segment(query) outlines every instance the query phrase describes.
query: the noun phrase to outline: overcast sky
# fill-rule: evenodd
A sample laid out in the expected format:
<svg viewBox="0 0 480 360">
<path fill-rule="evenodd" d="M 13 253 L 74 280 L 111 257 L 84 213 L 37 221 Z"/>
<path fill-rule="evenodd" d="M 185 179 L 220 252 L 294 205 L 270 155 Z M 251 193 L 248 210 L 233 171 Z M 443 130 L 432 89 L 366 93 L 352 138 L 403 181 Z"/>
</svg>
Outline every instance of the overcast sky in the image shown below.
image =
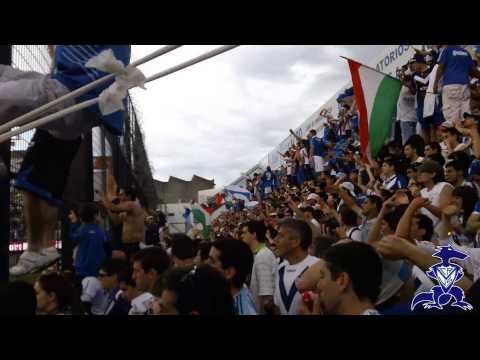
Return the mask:
<svg viewBox="0 0 480 360">
<path fill-rule="evenodd" d="M 172 175 L 189 181 L 194 174 L 209 179 L 214 179 L 217 186 L 227 185 L 253 166 L 288 135 L 288 129 L 297 127 L 344 85 L 349 81 L 348 67 L 340 54 L 366 63 L 380 53 L 385 45 L 311 46 L 257 46 L 241 46 L 209 60 L 147 84 L 147 90 L 136 90 L 132 93 L 143 123 L 146 146 L 156 179 L 165 181 Z M 191 45 L 182 47 L 142 66 L 142 70 L 148 76 L 208 51 L 218 46 Z M 151 53 L 163 45 L 133 45 L 133 58 L 137 59 Z"/>
</svg>

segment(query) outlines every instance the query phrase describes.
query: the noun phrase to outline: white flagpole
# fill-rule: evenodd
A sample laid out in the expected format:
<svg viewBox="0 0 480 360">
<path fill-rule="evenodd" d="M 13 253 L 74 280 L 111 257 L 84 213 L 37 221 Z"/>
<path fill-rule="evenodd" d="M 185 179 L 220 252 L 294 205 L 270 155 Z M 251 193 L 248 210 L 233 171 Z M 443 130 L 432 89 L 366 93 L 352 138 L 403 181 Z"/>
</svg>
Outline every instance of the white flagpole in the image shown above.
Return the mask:
<svg viewBox="0 0 480 360">
<path fill-rule="evenodd" d="M 0 135 L 8 131 L 14 127 L 20 126 L 26 123 L 31 119 L 40 115 L 50 108 L 66 101 L 82 95 L 95 88 L 101 84 L 115 77 L 115 74 L 110 74 L 73 91 L 35 109 L 12 120 L 0 126 Z M 130 66 L 135 67 L 143 64 L 182 46 L 180 45 L 168 45 L 132 63 Z"/>
<path fill-rule="evenodd" d="M 0 143 L 4 142 L 12 137 L 29 130 L 42 126 L 62 117 L 96 104 L 100 101 L 98 97 L 93 99 L 77 104 L 53 114 L 47 116 L 34 121 L 30 123 L 11 131 L 6 132 L 0 135 Z M 213 57 L 237 47 L 239 45 L 228 45 L 216 49 L 168 69 L 165 70 L 150 77 L 146 80 L 145 84 L 149 82 L 168 75 Z"/>
</svg>

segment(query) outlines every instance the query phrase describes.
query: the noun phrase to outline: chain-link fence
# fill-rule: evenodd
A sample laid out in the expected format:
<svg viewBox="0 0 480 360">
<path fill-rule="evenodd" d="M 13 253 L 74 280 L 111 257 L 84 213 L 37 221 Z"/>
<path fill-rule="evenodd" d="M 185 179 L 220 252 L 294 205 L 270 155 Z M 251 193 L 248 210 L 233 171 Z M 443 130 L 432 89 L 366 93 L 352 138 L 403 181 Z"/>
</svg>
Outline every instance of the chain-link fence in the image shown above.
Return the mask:
<svg viewBox="0 0 480 360">
<path fill-rule="evenodd" d="M 159 201 L 155 188 L 152 172 L 144 142 L 144 138 L 134 105 L 129 96 L 124 129 L 124 135 L 120 137 L 113 136 L 101 127 L 94 128 L 91 133 L 86 135 L 72 165 L 64 196 L 65 201 L 68 205 L 100 200 L 106 190 L 106 170 L 97 159 L 111 158 L 113 163 L 114 176 L 119 187 L 131 186 L 136 189 L 141 203 L 147 209 L 156 209 Z M 26 249 L 26 238 L 25 221 L 23 213 L 23 198 L 20 192 L 11 185 L 10 196 L 10 264 L 16 262 L 19 254 Z M 47 74 L 50 70 L 51 64 L 46 45 L 13 45 L 12 50 L 12 66 L 27 71 L 35 71 Z M 25 153 L 34 132 L 34 129 L 13 138 L 11 146 L 11 168 L 12 174 L 18 172 Z M 67 214 L 63 213 L 59 219 L 55 240 L 58 248 L 62 248 L 63 261 L 66 266 L 71 265 L 71 257 L 73 250 L 68 241 L 68 227 Z M 109 224 L 105 221 L 104 225 L 108 228 Z"/>
<path fill-rule="evenodd" d="M 23 197 L 20 191 L 12 186 L 10 188 L 10 241 L 9 248 L 12 255 L 10 258 L 10 263 L 15 262 L 17 257 L 22 251 L 26 249 L 26 235 L 25 220 L 23 210 Z M 46 75 L 50 70 L 51 62 L 46 45 L 12 45 L 12 66 L 21 70 L 28 71 L 35 71 Z M 15 175 L 19 170 L 28 145 L 35 131 L 31 130 L 13 137 L 11 140 L 11 163 L 10 170 Z M 57 246 L 59 241 L 58 232 L 56 232 L 57 238 Z"/>
</svg>

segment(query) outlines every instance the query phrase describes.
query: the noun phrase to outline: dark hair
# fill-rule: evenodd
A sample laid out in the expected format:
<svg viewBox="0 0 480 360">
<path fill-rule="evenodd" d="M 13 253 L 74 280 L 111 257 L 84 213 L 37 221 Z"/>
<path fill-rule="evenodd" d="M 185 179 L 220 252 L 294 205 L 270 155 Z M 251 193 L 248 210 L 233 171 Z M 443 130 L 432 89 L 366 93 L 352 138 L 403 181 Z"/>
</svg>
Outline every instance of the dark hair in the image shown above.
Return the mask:
<svg viewBox="0 0 480 360">
<path fill-rule="evenodd" d="M 152 269 L 156 271 L 159 276 L 161 274 L 170 267 L 170 258 L 166 251 L 162 247 L 155 247 L 146 248 L 141 250 L 134 255 L 133 260 L 134 262 L 137 261 L 139 262 L 144 272 L 148 272 Z"/>
<path fill-rule="evenodd" d="M 380 212 L 383 204 L 383 199 L 376 195 L 370 195 L 366 197 L 368 198 L 367 199 L 374 204 L 378 212 Z"/>
<path fill-rule="evenodd" d="M 411 170 L 415 172 L 418 172 L 419 163 L 411 163 L 407 165 L 406 170 L 408 170 L 406 171 Z"/>
<path fill-rule="evenodd" d="M 253 254 L 248 245 L 242 241 L 236 240 L 230 237 L 221 237 L 213 242 L 212 246 L 218 250 L 220 254 L 219 258 L 222 265 L 222 269 L 226 270 L 230 267 L 234 268 L 236 273 L 232 279 L 232 283 L 236 288 L 240 288 L 243 286 L 251 272 L 254 260 Z"/>
<path fill-rule="evenodd" d="M 424 156 L 425 141 L 424 140 L 420 135 L 416 134 L 413 134 L 407 141 L 404 146 L 409 145 L 415 150 L 418 156 Z"/>
<path fill-rule="evenodd" d="M 390 211 L 384 215 L 383 220 L 386 222 L 390 229 L 391 229 L 394 231 L 395 231 L 399 220 L 395 211 Z"/>
<path fill-rule="evenodd" d="M 466 224 L 475 207 L 475 205 L 478 200 L 478 196 L 476 190 L 468 186 L 459 186 L 454 189 L 451 196 L 462 198 L 463 220 L 463 226 L 466 226 Z"/>
<path fill-rule="evenodd" d="M 307 212 L 312 214 L 312 216 L 314 211 L 313 207 L 309 206 L 299 209 L 304 213 L 306 213 Z"/>
<path fill-rule="evenodd" d="M 357 226 L 358 216 L 356 212 L 351 209 L 347 206 L 342 206 L 340 210 L 340 217 L 343 223 L 347 226 L 352 227 Z"/>
<path fill-rule="evenodd" d="M 440 153 L 436 153 L 431 156 L 428 156 L 427 159 L 437 162 L 442 168 L 445 163 L 445 158 Z"/>
<path fill-rule="evenodd" d="M 136 284 L 132 277 L 133 275 L 133 270 L 132 266 L 129 265 L 129 266 L 122 270 L 119 274 L 118 279 L 119 283 L 124 283 L 128 286 L 130 286 L 134 288 L 136 287 Z"/>
<path fill-rule="evenodd" d="M 300 240 L 300 246 L 305 252 L 309 248 L 312 243 L 312 231 L 309 225 L 305 221 L 294 219 L 286 219 L 282 221 L 280 226 L 289 230 L 289 232 L 293 232 Z"/>
<path fill-rule="evenodd" d="M 382 278 L 382 261 L 374 248 L 367 244 L 359 242 L 350 242 L 336 245 L 329 248 L 325 253 L 323 258 L 326 262 L 334 281 L 343 272 L 348 274 L 352 284 L 353 289 L 359 299 L 368 299 L 375 303 L 380 293 Z"/>
<path fill-rule="evenodd" d="M 327 249 L 329 249 L 336 241 L 335 237 L 329 236 L 317 236 L 314 241 L 315 245 L 315 250 L 314 252 L 316 257 L 320 258 L 323 256 Z"/>
<path fill-rule="evenodd" d="M 111 259 L 107 259 L 101 266 L 100 269 L 104 271 L 108 276 L 116 275 L 118 276 L 129 267 L 129 264 L 127 260 L 121 259 L 109 258 Z"/>
<path fill-rule="evenodd" d="M 317 133 L 318 132 L 314 129 L 311 129 L 310 132 L 311 134 L 316 135 Z"/>
<path fill-rule="evenodd" d="M 437 153 L 440 154 L 442 153 L 442 150 L 440 144 L 437 142 L 430 142 L 425 145 L 426 146 L 428 145 L 432 150 L 436 150 Z"/>
<path fill-rule="evenodd" d="M 264 243 L 267 241 L 266 236 L 266 231 L 267 229 L 264 222 L 262 221 L 253 221 L 253 220 L 243 224 L 242 223 L 242 227 L 246 227 L 248 228 L 248 232 L 252 234 L 253 233 L 255 234 L 257 239 L 260 243 Z"/>
<path fill-rule="evenodd" d="M 135 188 L 128 186 L 129 187 L 125 187 L 124 190 L 125 195 L 131 200 L 133 201 L 133 200 L 137 199 L 137 193 L 135 189 Z"/>
<path fill-rule="evenodd" d="M 191 238 L 184 234 L 179 233 L 179 234 L 172 234 L 173 242 L 171 250 L 171 255 L 181 260 L 192 259 L 195 255 L 194 243 Z"/>
<path fill-rule="evenodd" d="M 198 250 L 200 253 L 200 259 L 202 262 L 207 260 L 209 258 L 209 254 L 211 247 L 211 243 L 208 241 L 203 240 L 203 241 L 200 242 L 198 246 Z"/>
<path fill-rule="evenodd" d="M 63 311 L 72 305 L 73 297 L 74 293 L 74 289 L 72 285 L 64 275 L 55 272 L 51 272 L 53 273 L 44 274 L 40 276 L 37 280 L 40 286 L 46 293 L 50 294 L 55 293 L 58 306 L 58 310 Z"/>
<path fill-rule="evenodd" d="M 401 150 L 402 148 L 401 144 L 398 142 L 394 140 L 390 141 L 387 145 L 387 148 L 390 149 Z"/>
<path fill-rule="evenodd" d="M 448 157 L 449 160 L 451 160 L 455 161 L 461 166 L 464 171 L 464 176 L 467 176 L 467 171 L 470 166 L 471 162 L 472 162 L 470 157 L 463 151 L 456 151 L 451 153 Z"/>
<path fill-rule="evenodd" d="M 418 214 L 414 217 L 419 220 L 418 221 L 418 228 L 424 230 L 425 230 L 425 234 L 423 235 L 422 240 L 427 241 L 431 241 L 434 232 L 434 228 L 432 220 L 427 216 L 423 214 Z"/>
<path fill-rule="evenodd" d="M 385 158 L 384 158 L 383 162 L 388 164 L 389 165 L 394 167 L 396 171 L 397 162 L 395 158 L 391 157 L 387 157 Z"/>
<path fill-rule="evenodd" d="M 95 218 L 98 213 L 98 208 L 96 204 L 94 203 L 85 203 L 80 206 L 79 215 L 81 221 L 85 223 L 93 223 L 95 220 Z"/>
<path fill-rule="evenodd" d="M 15 281 L 5 285 L 4 287 L 0 289 L 0 311 L 0 316 L 35 316 L 37 304 L 35 291 L 32 285 L 23 281 Z"/>
<path fill-rule="evenodd" d="M 188 314 L 197 313 L 202 316 L 217 315 L 234 315 L 235 311 L 233 301 L 229 284 L 220 272 L 208 265 L 201 265 L 192 269 L 182 269 L 176 268 L 168 272 L 165 277 L 164 285 L 164 289 L 170 290 L 176 294 L 176 308 L 179 314 Z"/>
<path fill-rule="evenodd" d="M 456 128 L 452 127 L 451 128 L 447 128 L 446 127 L 445 132 L 450 134 L 456 137 L 459 142 L 461 141 L 461 134 Z"/>
<path fill-rule="evenodd" d="M 450 167 L 454 169 L 456 171 L 462 171 L 464 177 L 466 176 L 467 172 L 467 170 L 461 162 L 462 161 L 456 160 L 451 160 L 445 164 L 445 168 Z"/>
<path fill-rule="evenodd" d="M 72 203 L 71 205 L 70 203 L 68 210 L 73 212 L 79 219 L 80 215 L 79 217 L 79 211 L 80 205 L 77 203 Z"/>
</svg>

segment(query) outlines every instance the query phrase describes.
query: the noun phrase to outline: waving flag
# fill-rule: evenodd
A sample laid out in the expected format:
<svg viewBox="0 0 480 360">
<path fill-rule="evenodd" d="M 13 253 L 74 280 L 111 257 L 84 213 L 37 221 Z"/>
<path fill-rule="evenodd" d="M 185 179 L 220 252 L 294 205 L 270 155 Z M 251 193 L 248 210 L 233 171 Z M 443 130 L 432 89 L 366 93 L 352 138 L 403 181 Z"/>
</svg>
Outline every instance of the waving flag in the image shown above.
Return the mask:
<svg viewBox="0 0 480 360">
<path fill-rule="evenodd" d="M 207 239 L 210 231 L 211 225 L 210 213 L 209 213 L 202 207 L 197 204 L 194 204 L 192 210 L 193 218 L 202 225 L 202 234 L 204 239 Z"/>
<path fill-rule="evenodd" d="M 372 159 L 377 155 L 380 149 L 389 137 L 394 120 L 393 116 L 396 108 L 402 84 L 399 80 L 347 58 L 351 74 L 355 97 L 360 117 L 359 125 L 360 129 L 360 145 L 364 160 Z"/>
<path fill-rule="evenodd" d="M 183 215 L 182 215 L 185 221 L 185 233 L 188 233 L 192 227 L 191 216 L 191 211 L 189 208 L 185 208 L 185 211 Z"/>
<path fill-rule="evenodd" d="M 226 186 L 225 189 L 228 195 L 232 197 L 240 200 L 244 200 L 246 202 L 250 201 L 251 193 L 247 190 L 238 186 L 232 186 L 234 185 L 230 186 Z"/>
</svg>

